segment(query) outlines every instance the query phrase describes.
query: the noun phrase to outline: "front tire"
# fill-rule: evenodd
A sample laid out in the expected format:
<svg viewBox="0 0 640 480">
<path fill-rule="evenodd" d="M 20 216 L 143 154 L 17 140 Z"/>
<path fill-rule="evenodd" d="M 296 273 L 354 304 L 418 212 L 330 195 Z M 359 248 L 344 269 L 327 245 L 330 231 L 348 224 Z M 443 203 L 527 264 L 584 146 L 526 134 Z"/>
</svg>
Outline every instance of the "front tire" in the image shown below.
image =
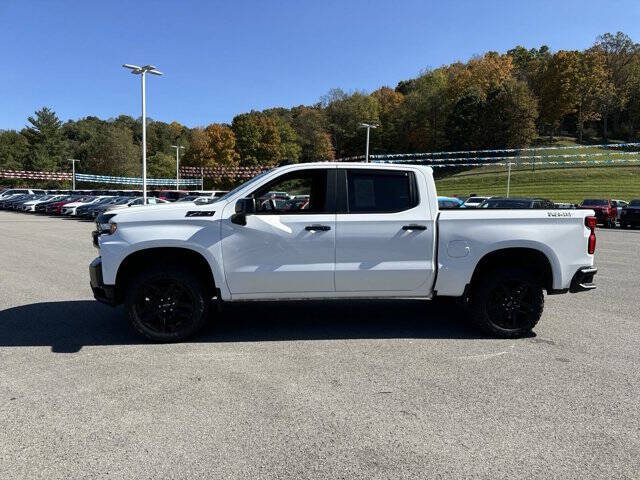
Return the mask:
<svg viewBox="0 0 640 480">
<path fill-rule="evenodd" d="M 153 341 L 162 343 L 183 341 L 196 334 L 204 325 L 208 317 L 210 303 L 206 293 L 207 289 L 201 280 L 187 269 L 178 265 L 166 265 L 162 267 L 154 267 L 138 273 L 128 284 L 125 303 L 129 318 L 133 326 L 139 334 Z"/>
<path fill-rule="evenodd" d="M 476 326 L 489 335 L 501 338 L 517 338 L 529 335 L 540 319 L 543 311 L 544 303 L 544 296 L 540 280 L 535 273 L 525 269 L 515 268 L 500 268 L 491 271 L 481 276 L 472 288 L 470 307 L 472 321 Z"/>
</svg>

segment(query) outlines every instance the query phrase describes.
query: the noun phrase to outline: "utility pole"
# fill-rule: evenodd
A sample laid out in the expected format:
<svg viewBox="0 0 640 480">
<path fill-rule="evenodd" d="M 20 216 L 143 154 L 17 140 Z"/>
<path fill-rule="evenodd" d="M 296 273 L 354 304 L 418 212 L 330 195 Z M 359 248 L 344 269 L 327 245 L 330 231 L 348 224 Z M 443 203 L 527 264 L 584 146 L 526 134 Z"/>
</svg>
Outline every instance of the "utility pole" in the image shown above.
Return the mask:
<svg viewBox="0 0 640 480">
<path fill-rule="evenodd" d="M 179 153 L 180 149 L 184 149 L 186 147 L 177 145 L 171 145 L 173 146 L 171 147 L 176 149 L 176 190 L 179 190 Z"/>
<path fill-rule="evenodd" d="M 155 66 L 149 65 L 142 66 L 142 67 L 130 64 L 123 64 L 124 68 L 130 69 L 132 74 L 141 75 L 142 107 L 142 169 L 143 191 L 143 204 L 147 204 L 146 157 L 146 87 L 145 83 L 146 73 L 160 76 L 162 73 L 157 70 Z"/>
<path fill-rule="evenodd" d="M 68 161 L 72 162 L 72 190 L 75 190 L 76 186 L 75 168 L 75 164 L 76 162 L 80 162 L 80 160 L 76 159 L 68 159 Z"/>
<path fill-rule="evenodd" d="M 366 140 L 365 159 L 365 163 L 369 163 L 369 148 L 370 134 L 370 130 L 371 128 L 376 129 L 378 125 L 375 124 L 361 123 L 358 128 L 366 128 Z"/>
</svg>

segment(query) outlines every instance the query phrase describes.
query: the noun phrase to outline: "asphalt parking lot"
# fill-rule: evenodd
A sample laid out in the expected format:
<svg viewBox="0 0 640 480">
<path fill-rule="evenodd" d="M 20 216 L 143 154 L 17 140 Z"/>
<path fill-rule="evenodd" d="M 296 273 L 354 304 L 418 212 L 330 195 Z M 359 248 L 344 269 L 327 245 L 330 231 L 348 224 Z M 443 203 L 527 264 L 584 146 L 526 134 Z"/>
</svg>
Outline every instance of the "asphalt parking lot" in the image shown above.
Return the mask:
<svg viewBox="0 0 640 480">
<path fill-rule="evenodd" d="M 229 304 L 221 318 L 193 343 L 154 346 L 139 339 L 125 321 L 123 312 L 94 302 L 88 285 L 88 263 L 97 255 L 90 238 L 92 223 L 0 211 L 0 479 L 156 478 L 348 478 L 640 478 L 640 231 L 598 230 L 596 292 L 547 297 L 545 313 L 534 337 L 517 340 L 486 339 L 468 326 L 453 304 L 418 301 L 362 301 Z"/>
</svg>

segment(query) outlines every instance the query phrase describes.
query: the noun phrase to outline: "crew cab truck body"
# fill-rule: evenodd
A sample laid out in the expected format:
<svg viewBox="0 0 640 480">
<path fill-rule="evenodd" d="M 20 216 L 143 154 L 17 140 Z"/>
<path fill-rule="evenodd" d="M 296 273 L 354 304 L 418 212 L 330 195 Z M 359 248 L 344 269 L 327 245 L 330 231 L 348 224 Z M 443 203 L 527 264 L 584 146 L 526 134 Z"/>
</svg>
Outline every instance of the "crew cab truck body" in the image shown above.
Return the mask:
<svg viewBox="0 0 640 480">
<path fill-rule="evenodd" d="M 101 255 L 90 264 L 90 282 L 96 299 L 112 305 L 123 303 L 136 330 L 154 341 L 179 341 L 197 332 L 214 309 L 213 302 L 364 297 L 387 298 L 461 297 L 470 310 L 470 317 L 484 331 L 499 337 L 518 337 L 531 331 L 542 314 L 544 289 L 549 295 L 594 289 L 595 219 L 588 210 L 439 210 L 431 168 L 424 166 L 333 163 L 311 163 L 280 167 L 259 175 L 209 205 L 185 202 L 100 214 L 93 240 Z M 293 196 L 308 196 L 309 201 L 282 205 L 268 194 L 274 191 L 286 191 Z"/>
</svg>

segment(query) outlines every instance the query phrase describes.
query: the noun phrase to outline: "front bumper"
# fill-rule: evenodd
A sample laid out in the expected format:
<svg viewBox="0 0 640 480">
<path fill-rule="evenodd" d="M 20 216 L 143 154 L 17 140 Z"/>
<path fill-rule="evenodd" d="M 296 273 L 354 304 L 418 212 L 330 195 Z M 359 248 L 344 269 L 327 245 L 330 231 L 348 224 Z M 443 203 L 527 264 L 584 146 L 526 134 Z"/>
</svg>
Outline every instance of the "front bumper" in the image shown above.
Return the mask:
<svg viewBox="0 0 640 480">
<path fill-rule="evenodd" d="M 120 302 L 117 297 L 115 285 L 105 285 L 103 282 L 101 257 L 96 257 L 91 263 L 89 267 L 90 279 L 90 285 L 94 295 L 94 298 L 102 303 L 112 306 L 117 306 Z"/>
<path fill-rule="evenodd" d="M 597 268 L 593 267 L 582 267 L 575 273 L 572 279 L 569 290 L 571 293 L 575 293 L 579 292 L 592 290 L 596 288 L 596 286 L 593 282 L 593 278 L 597 272 Z"/>
</svg>

